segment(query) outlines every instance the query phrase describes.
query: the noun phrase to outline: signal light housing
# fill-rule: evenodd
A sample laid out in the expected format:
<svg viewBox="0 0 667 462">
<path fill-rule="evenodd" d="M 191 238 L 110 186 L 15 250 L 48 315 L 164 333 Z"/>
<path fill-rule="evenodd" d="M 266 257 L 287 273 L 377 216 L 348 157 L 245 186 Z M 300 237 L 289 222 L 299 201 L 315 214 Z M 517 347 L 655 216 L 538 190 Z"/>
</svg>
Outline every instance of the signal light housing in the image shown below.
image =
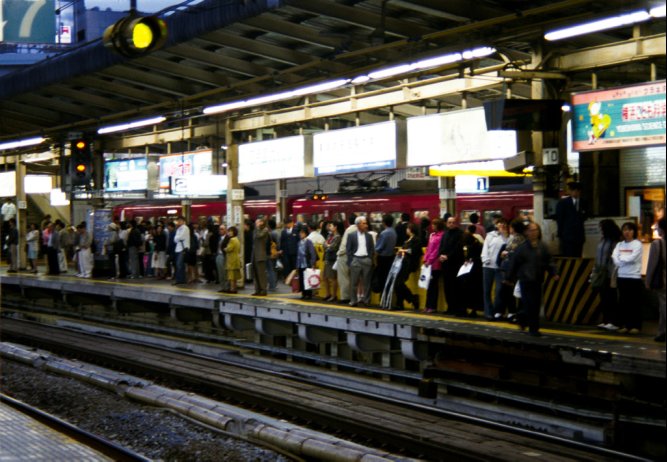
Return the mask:
<svg viewBox="0 0 667 462">
<path fill-rule="evenodd" d="M 166 41 L 167 37 L 167 27 L 165 21 L 155 16 L 149 16 L 141 17 L 131 13 L 130 15 L 120 20 L 106 29 L 103 35 L 103 42 L 105 46 L 122 55 L 128 57 L 136 57 L 144 55 L 156 50 L 162 47 Z"/>
<path fill-rule="evenodd" d="M 89 141 L 84 139 L 72 140 L 70 146 L 71 153 L 70 162 L 70 180 L 72 186 L 87 186 L 90 184 L 92 177 L 92 163 L 93 163 L 91 146 Z"/>
<path fill-rule="evenodd" d="M 313 192 L 312 197 L 311 195 L 312 200 L 321 200 L 323 201 L 327 199 L 328 197 L 328 195 L 323 192 L 324 191 L 318 189 Z"/>
</svg>

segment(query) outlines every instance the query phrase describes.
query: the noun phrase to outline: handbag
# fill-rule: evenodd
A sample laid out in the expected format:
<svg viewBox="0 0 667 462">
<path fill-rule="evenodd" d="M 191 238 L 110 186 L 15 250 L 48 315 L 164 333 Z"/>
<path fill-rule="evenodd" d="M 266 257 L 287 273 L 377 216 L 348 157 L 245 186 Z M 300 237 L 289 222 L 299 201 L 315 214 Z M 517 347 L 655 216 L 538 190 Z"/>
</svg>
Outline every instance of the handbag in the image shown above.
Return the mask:
<svg viewBox="0 0 667 462">
<path fill-rule="evenodd" d="M 429 284 L 431 279 L 431 275 L 432 269 L 430 265 L 422 265 L 421 269 L 418 283 L 418 287 L 422 288 L 423 289 L 428 289 Z"/>
<path fill-rule="evenodd" d="M 304 279 L 303 283 L 304 287 L 304 290 L 315 290 L 320 288 L 321 279 L 320 278 L 320 270 L 312 268 L 306 268 L 304 271 Z"/>
<path fill-rule="evenodd" d="M 285 280 L 285 283 L 286 285 L 290 285 L 293 279 L 295 279 L 298 273 L 296 269 L 293 269 L 288 275 Z"/>
</svg>

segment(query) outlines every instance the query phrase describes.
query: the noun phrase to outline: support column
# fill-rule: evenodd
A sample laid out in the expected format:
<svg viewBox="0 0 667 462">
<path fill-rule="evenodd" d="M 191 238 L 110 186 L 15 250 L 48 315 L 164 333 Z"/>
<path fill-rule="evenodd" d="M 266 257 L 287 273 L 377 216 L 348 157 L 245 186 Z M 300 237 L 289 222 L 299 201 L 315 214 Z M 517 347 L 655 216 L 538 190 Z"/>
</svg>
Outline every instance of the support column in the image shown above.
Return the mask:
<svg viewBox="0 0 667 462">
<path fill-rule="evenodd" d="M 455 184 L 455 177 L 439 177 L 438 180 L 439 195 L 440 201 L 440 219 L 446 213 L 450 213 L 451 215 L 456 216 L 455 201 L 456 197 Z"/>
<path fill-rule="evenodd" d="M 543 133 L 540 131 L 532 131 L 532 150 L 534 154 L 533 189 L 534 194 L 533 203 L 533 220 L 542 227 L 544 220 L 544 194 L 546 183 L 542 154 L 543 144 Z M 533 79 L 531 82 L 531 99 L 545 99 L 545 88 L 544 81 L 540 79 Z M 532 66 L 537 67 L 542 60 L 543 56 L 542 47 L 538 45 L 535 52 L 532 57 Z"/>
<path fill-rule="evenodd" d="M 225 139 L 227 142 L 227 172 L 228 180 L 227 203 L 227 226 L 235 226 L 238 230 L 238 236 L 241 246 L 241 262 L 245 261 L 243 253 L 244 245 L 243 212 L 243 200 L 233 193 L 234 190 L 242 189 L 238 182 L 238 145 L 234 139 L 232 129 L 232 121 L 228 119 L 225 126 Z M 242 264 L 242 273 L 241 282 L 238 288 L 243 288 L 245 284 L 245 272 Z"/>
<path fill-rule="evenodd" d="M 26 166 L 20 160 L 20 155 L 15 156 L 16 165 L 15 167 L 16 175 L 16 199 L 15 203 L 17 212 L 16 216 L 16 220 L 18 235 L 17 260 L 16 268 L 20 269 L 24 268 L 27 261 L 27 257 L 25 247 L 25 238 L 27 227 L 27 200 L 24 187 L 24 179 L 26 175 Z"/>
</svg>

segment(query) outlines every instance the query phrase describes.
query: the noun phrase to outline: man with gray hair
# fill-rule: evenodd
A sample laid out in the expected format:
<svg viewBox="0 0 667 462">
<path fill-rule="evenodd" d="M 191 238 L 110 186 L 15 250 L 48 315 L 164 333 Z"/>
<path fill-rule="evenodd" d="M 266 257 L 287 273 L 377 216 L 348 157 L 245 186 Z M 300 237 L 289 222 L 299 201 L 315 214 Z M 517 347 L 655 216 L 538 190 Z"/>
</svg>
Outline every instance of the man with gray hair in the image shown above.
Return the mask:
<svg viewBox="0 0 667 462">
<path fill-rule="evenodd" d="M 366 217 L 361 216 L 356 218 L 355 223 L 357 231 L 349 234 L 346 246 L 347 262 L 350 269 L 350 306 L 355 307 L 359 304 L 357 290 L 360 284 L 364 290 L 360 302 L 367 306 L 370 304 L 371 279 L 373 268 L 373 260 L 375 249 L 372 236 L 368 232 L 368 223 Z"/>
</svg>

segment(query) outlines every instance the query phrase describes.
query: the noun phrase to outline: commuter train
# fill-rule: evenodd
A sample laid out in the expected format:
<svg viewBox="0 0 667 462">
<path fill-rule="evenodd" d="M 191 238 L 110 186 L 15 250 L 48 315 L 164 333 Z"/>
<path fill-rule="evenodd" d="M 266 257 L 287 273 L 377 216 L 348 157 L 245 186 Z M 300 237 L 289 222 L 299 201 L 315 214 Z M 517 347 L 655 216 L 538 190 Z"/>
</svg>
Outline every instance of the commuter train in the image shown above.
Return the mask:
<svg viewBox="0 0 667 462">
<path fill-rule="evenodd" d="M 432 218 L 440 216 L 440 201 L 437 193 L 376 192 L 356 194 L 350 193 L 331 194 L 324 200 L 315 200 L 310 196 L 290 196 L 287 200 L 287 214 L 296 216 L 304 221 L 316 222 L 322 219 L 348 221 L 351 214 L 368 216 L 370 226 L 380 228 L 382 215 L 391 214 L 398 218 L 403 213 L 409 213 L 413 221 L 418 222 L 421 217 L 426 216 Z M 509 220 L 516 218 L 529 219 L 533 212 L 533 195 L 531 191 L 521 190 L 512 190 L 474 194 L 458 194 L 456 198 L 456 212 L 461 224 L 469 223 L 469 216 L 476 212 L 485 226 L 490 224 L 494 215 L 499 214 Z M 132 204 L 119 205 L 114 208 L 114 216 L 122 220 L 154 221 L 158 219 L 173 219 L 182 213 L 182 206 L 176 201 L 162 202 L 156 201 L 150 204 Z M 226 201 L 203 201 L 193 200 L 190 212 L 190 221 L 196 221 L 202 218 L 213 218 L 217 221 L 225 220 L 226 212 Z M 259 216 L 270 217 L 276 215 L 276 203 L 274 199 L 255 198 L 245 200 L 243 204 L 244 215 L 248 218 L 254 219 Z"/>
</svg>

